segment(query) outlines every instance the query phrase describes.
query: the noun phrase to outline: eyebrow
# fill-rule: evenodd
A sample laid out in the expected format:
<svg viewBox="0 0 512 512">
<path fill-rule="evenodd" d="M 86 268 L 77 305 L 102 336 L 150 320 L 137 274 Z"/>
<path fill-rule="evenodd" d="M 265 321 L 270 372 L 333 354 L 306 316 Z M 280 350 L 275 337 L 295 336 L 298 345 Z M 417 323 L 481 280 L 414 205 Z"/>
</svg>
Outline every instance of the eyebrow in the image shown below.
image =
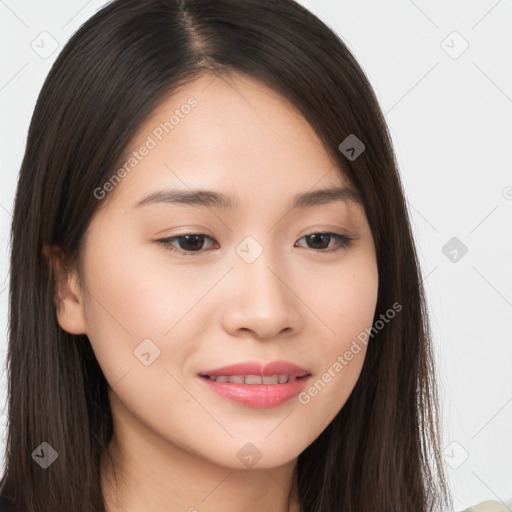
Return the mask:
<svg viewBox="0 0 512 512">
<path fill-rule="evenodd" d="M 152 193 L 137 203 L 134 208 L 150 204 L 194 205 L 215 208 L 232 209 L 236 209 L 238 205 L 238 201 L 232 197 L 219 192 L 201 189 L 191 190 L 175 190 L 163 190 Z M 362 204 L 362 199 L 359 193 L 351 188 L 341 187 L 331 187 L 329 188 L 319 189 L 298 194 L 293 197 L 289 206 L 290 210 L 304 208 L 341 201 Z"/>
</svg>

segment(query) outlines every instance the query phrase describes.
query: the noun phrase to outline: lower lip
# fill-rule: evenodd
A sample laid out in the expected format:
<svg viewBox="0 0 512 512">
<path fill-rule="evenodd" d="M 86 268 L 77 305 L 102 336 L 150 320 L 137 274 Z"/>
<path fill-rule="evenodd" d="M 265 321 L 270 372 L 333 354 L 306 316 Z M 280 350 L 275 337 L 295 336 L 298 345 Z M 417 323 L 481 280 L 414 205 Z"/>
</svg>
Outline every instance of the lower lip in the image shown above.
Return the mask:
<svg viewBox="0 0 512 512">
<path fill-rule="evenodd" d="M 304 377 L 298 378 L 295 381 L 282 384 L 261 385 L 257 384 L 251 385 L 247 384 L 227 383 L 220 383 L 205 377 L 198 377 L 213 391 L 224 397 L 248 407 L 255 408 L 269 408 L 277 406 L 289 400 L 298 394 L 302 390 L 310 376 L 309 375 Z"/>
</svg>

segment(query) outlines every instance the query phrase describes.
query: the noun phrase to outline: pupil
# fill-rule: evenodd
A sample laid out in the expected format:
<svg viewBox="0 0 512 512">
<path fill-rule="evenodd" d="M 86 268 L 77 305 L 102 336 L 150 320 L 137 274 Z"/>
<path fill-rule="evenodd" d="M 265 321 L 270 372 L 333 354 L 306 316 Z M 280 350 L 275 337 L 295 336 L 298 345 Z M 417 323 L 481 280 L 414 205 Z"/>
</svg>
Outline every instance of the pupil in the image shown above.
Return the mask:
<svg viewBox="0 0 512 512">
<path fill-rule="evenodd" d="M 323 237 L 330 237 L 330 235 L 328 234 L 312 234 L 314 235 L 310 235 L 309 238 L 318 239 L 316 238 Z M 327 243 L 326 248 L 328 246 L 328 240 Z M 319 247 L 313 247 L 318 249 Z M 326 247 L 320 247 L 321 248 L 325 248 Z"/>
<path fill-rule="evenodd" d="M 182 237 L 181 238 L 181 239 L 185 239 L 185 243 L 184 245 L 181 241 L 180 243 L 180 247 L 185 250 L 188 250 L 201 249 L 202 245 L 203 244 L 198 244 L 201 246 L 197 248 L 197 244 L 195 246 L 194 243 L 189 243 L 191 239 L 195 240 L 197 242 L 197 239 L 203 238 L 202 235 L 186 235 Z"/>
</svg>

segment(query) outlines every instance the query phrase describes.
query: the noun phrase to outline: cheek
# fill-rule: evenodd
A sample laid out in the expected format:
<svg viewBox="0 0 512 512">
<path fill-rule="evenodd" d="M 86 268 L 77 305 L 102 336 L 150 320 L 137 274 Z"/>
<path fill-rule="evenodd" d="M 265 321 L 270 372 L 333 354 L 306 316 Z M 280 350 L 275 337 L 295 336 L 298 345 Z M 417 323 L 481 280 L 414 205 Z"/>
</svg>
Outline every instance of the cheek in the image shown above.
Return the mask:
<svg viewBox="0 0 512 512">
<path fill-rule="evenodd" d="M 313 276 L 309 283 L 309 288 L 303 292 L 315 309 L 314 311 L 321 320 L 324 344 L 332 351 L 342 350 L 366 328 L 371 326 L 374 316 L 378 292 L 378 272 L 376 260 L 372 251 L 366 250 L 347 254 L 347 258 L 335 269 L 326 267 Z M 316 283 L 315 287 L 310 285 Z"/>
<path fill-rule="evenodd" d="M 338 298 L 336 308 L 329 311 L 331 319 L 336 336 L 340 341 L 342 347 L 358 336 L 366 328 L 371 327 L 374 315 L 377 299 L 378 287 L 377 270 L 366 269 L 362 272 L 354 273 L 348 276 L 337 295 Z M 332 296 L 336 296 L 334 292 Z"/>
<path fill-rule="evenodd" d="M 98 361 L 107 379 L 112 387 L 129 372 L 129 377 L 123 381 L 127 386 L 126 380 L 139 382 L 139 386 L 134 389 L 134 398 L 140 388 L 140 383 L 144 382 L 145 388 L 158 389 L 162 387 L 157 376 L 166 375 L 163 369 L 169 369 L 179 379 L 187 361 L 197 348 L 209 314 L 199 302 L 218 277 L 218 272 L 210 275 L 189 270 L 166 259 L 165 249 L 151 248 L 134 249 L 134 244 L 118 238 L 115 252 L 111 244 L 109 249 L 99 243 L 90 246 L 97 248 L 88 255 L 86 272 L 87 278 L 86 310 L 87 334 Z"/>
<path fill-rule="evenodd" d="M 158 258 L 148 257 L 148 249 L 134 249 L 134 245 L 127 242 L 125 250 L 100 254 L 91 255 L 88 268 L 89 282 L 92 298 L 91 310 L 96 316 L 91 319 L 91 323 L 110 324 L 117 324 L 114 328 L 119 332 L 129 335 L 134 339 L 149 337 L 162 337 L 179 322 L 200 298 L 200 292 L 204 293 L 204 289 L 199 289 L 200 279 L 190 279 L 192 276 L 177 265 L 165 264 L 165 259 L 157 253 L 166 249 L 150 248 Z M 120 245 L 124 242 L 119 240 Z"/>
<path fill-rule="evenodd" d="M 320 418 L 316 428 L 325 428 L 344 405 L 351 393 L 359 377 L 366 354 L 368 338 L 367 334 L 371 329 L 376 307 L 378 288 L 378 272 L 375 259 L 369 254 L 369 258 L 355 258 L 350 261 L 347 257 L 346 265 L 337 272 L 326 273 L 324 281 L 326 285 L 317 289 L 316 293 L 309 295 L 311 302 L 315 307 L 321 320 L 321 334 L 315 341 L 315 352 L 321 364 L 310 384 L 299 397 L 299 401 L 312 417 Z"/>
</svg>

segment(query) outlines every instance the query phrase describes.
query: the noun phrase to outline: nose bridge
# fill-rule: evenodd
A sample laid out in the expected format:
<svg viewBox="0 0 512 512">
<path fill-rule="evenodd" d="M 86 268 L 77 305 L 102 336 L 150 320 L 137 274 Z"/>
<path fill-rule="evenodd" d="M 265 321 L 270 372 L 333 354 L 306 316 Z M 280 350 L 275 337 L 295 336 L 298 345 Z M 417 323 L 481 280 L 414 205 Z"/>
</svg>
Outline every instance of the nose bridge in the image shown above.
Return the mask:
<svg viewBox="0 0 512 512">
<path fill-rule="evenodd" d="M 236 251 L 238 256 L 235 268 L 236 278 L 241 280 L 242 286 L 246 287 L 247 292 L 253 295 L 253 300 L 264 299 L 265 303 L 260 306 L 272 306 L 271 301 L 275 307 L 289 300 L 286 290 L 282 281 L 286 279 L 286 276 L 279 276 L 281 269 L 285 268 L 283 264 L 283 255 L 278 254 L 278 248 L 271 245 L 270 236 L 264 238 L 261 242 L 253 236 L 248 236 L 237 246 Z M 264 237 L 260 236 L 260 240 Z"/>
<path fill-rule="evenodd" d="M 265 237 L 261 242 L 253 236 L 247 236 L 236 248 L 235 263 L 232 278 L 235 291 L 231 296 L 233 302 L 226 304 L 228 323 L 231 329 L 244 328 L 252 330 L 260 336 L 271 336 L 286 328 L 297 327 L 298 315 L 294 295 L 290 290 L 287 282 L 291 279 L 286 269 L 285 255 L 279 254 L 278 248 L 269 246 L 271 237 Z"/>
</svg>

